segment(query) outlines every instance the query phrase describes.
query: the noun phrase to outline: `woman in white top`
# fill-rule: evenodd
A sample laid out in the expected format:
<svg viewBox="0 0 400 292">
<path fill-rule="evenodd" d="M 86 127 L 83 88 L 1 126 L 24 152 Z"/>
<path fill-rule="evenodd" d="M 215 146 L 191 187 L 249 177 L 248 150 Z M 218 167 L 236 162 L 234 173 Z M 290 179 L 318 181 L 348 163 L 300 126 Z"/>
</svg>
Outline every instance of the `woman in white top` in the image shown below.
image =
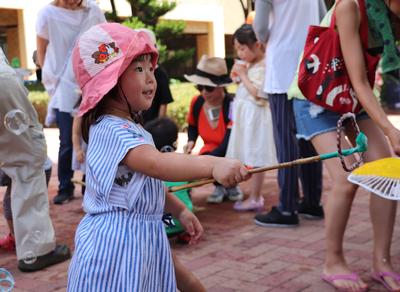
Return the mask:
<svg viewBox="0 0 400 292">
<path fill-rule="evenodd" d="M 72 64 L 70 60 L 72 49 L 79 35 L 94 25 L 106 21 L 102 12 L 95 2 L 90 0 L 55 0 L 41 9 L 39 13 L 36 26 L 37 36 L 37 52 L 38 62 L 42 70 L 42 81 L 50 97 L 48 112 L 46 119 L 46 126 L 56 122 L 60 131 L 60 144 L 58 160 L 58 176 L 59 182 L 58 193 L 54 200 L 54 204 L 61 204 L 66 201 L 72 199 L 74 187 L 71 181 L 73 174 L 71 167 L 72 151 L 72 118 L 71 113 L 80 96 L 79 92 L 72 69 Z"/>
</svg>

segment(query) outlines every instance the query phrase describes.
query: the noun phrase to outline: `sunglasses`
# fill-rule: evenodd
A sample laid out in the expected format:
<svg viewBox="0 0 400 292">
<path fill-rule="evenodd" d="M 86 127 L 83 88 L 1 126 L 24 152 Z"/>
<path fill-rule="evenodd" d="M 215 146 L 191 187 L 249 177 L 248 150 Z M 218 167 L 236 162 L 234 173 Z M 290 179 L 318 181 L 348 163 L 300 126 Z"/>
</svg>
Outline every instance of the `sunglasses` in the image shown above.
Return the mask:
<svg viewBox="0 0 400 292">
<path fill-rule="evenodd" d="M 204 88 L 207 92 L 209 92 L 210 93 L 214 91 L 216 87 L 210 86 L 201 85 L 197 85 L 196 87 L 198 91 L 202 92 Z"/>
</svg>

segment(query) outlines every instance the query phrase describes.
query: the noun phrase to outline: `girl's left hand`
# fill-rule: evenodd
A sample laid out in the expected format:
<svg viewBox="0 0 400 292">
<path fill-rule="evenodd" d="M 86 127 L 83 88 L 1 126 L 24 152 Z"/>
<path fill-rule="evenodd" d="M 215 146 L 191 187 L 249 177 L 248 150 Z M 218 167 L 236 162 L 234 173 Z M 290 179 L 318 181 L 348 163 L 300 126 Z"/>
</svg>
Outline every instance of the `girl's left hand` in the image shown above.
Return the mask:
<svg viewBox="0 0 400 292">
<path fill-rule="evenodd" d="M 398 128 L 393 127 L 387 134 L 388 137 L 392 147 L 396 155 L 400 156 L 400 130 L 396 129 Z"/>
<path fill-rule="evenodd" d="M 187 209 L 184 209 L 179 215 L 178 219 L 181 223 L 186 231 L 191 237 L 189 244 L 195 244 L 198 242 L 204 231 L 202 226 L 197 217 L 191 212 Z"/>
</svg>

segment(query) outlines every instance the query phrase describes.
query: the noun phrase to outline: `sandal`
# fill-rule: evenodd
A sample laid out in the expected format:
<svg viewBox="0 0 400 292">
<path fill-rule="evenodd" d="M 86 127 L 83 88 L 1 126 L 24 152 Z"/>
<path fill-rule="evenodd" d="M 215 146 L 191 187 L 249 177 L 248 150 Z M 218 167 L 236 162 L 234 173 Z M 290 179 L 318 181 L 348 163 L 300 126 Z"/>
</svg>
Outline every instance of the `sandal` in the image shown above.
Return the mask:
<svg viewBox="0 0 400 292">
<path fill-rule="evenodd" d="M 234 204 L 233 209 L 236 211 L 253 211 L 260 212 L 263 210 L 264 206 L 264 198 L 260 196 L 259 200 L 256 200 L 252 198 L 250 198 L 244 201 L 238 201 Z"/>
<path fill-rule="evenodd" d="M 375 273 L 371 273 L 371 278 L 377 282 L 378 282 L 384 286 L 388 291 L 400 291 L 400 289 L 394 289 L 386 282 L 384 278 L 387 277 L 389 277 L 393 279 L 399 284 L 400 282 L 400 274 L 392 272 L 373 272 Z"/>
<path fill-rule="evenodd" d="M 353 282 L 357 282 L 360 281 L 360 278 L 358 274 L 354 273 L 349 273 L 351 274 L 345 274 L 327 275 L 323 274 L 321 277 L 321 279 L 329 284 L 337 290 L 340 291 L 349 291 L 349 289 L 342 287 L 339 286 L 335 284 L 335 281 L 340 280 L 348 280 Z M 368 288 L 367 287 L 365 288 L 361 288 L 357 291 L 363 292 L 361 291 L 367 291 Z"/>
</svg>

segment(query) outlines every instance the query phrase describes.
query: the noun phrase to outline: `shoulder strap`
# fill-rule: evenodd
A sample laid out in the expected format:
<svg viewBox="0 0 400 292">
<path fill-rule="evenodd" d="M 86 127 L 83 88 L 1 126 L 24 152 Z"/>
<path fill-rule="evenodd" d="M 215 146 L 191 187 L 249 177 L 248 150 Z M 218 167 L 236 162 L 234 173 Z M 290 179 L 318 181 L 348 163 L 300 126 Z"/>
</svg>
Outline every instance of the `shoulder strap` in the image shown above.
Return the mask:
<svg viewBox="0 0 400 292">
<path fill-rule="evenodd" d="M 228 124 L 230 121 L 230 107 L 233 96 L 230 94 L 226 94 L 223 103 L 223 108 L 222 106 L 223 112 L 223 116 L 225 124 Z M 193 106 L 193 114 L 196 125 L 198 122 L 199 116 L 205 100 L 204 100 L 203 96 L 200 95 L 195 102 Z"/>
<path fill-rule="evenodd" d="M 193 114 L 194 120 L 197 126 L 198 123 L 199 115 L 205 100 L 204 99 L 202 95 L 199 95 L 193 106 Z"/>
</svg>

